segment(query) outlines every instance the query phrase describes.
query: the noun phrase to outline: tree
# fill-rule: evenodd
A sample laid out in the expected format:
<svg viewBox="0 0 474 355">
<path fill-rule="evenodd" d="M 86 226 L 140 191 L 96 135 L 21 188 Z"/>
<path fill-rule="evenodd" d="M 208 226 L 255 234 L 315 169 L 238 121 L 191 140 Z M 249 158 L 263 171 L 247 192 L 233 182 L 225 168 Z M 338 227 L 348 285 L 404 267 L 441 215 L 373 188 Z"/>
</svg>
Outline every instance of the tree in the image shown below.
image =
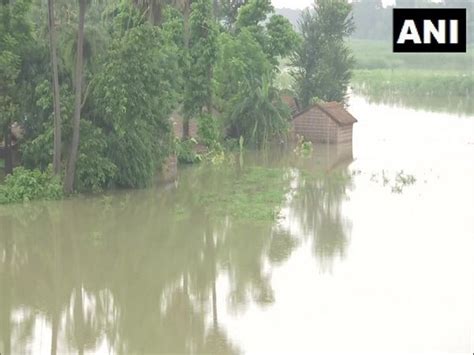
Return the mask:
<svg viewBox="0 0 474 355">
<path fill-rule="evenodd" d="M 100 72 L 96 76 L 91 94 L 91 101 L 95 108 L 91 118 L 103 130 L 107 145 L 107 156 L 118 169 L 113 179 L 116 185 L 127 187 L 142 187 L 147 185 L 161 162 L 172 150 L 169 116 L 176 107 L 178 99 L 177 93 L 180 86 L 179 55 L 178 49 L 170 33 L 152 25 L 147 21 L 113 38 L 110 49 L 102 59 Z"/>
<path fill-rule="evenodd" d="M 57 45 L 57 41 L 55 25 L 54 6 L 54 0 L 48 0 L 48 20 L 50 48 L 52 75 L 53 96 L 54 118 L 54 137 L 53 160 L 53 172 L 59 176 L 61 168 L 61 127 L 60 104 L 59 82 L 58 73 L 58 63 L 56 47 Z"/>
<path fill-rule="evenodd" d="M 12 152 L 12 142 L 11 125 L 15 120 L 19 120 L 20 106 L 22 99 L 18 83 L 21 72 L 26 49 L 31 42 L 31 26 L 27 19 L 29 7 L 29 1 L 23 0 L 12 2 L 5 0 L 0 3 L 0 135 L 3 135 L 5 154 L 5 174 L 11 174 L 13 169 Z"/>
<path fill-rule="evenodd" d="M 218 32 L 216 24 L 212 14 L 212 4 L 211 0 L 197 0 L 192 4 L 189 22 L 190 27 L 189 50 L 189 64 L 186 71 L 185 93 L 183 107 L 185 115 L 186 121 L 193 117 L 201 115 L 203 107 L 207 107 L 207 112 L 211 114 L 212 108 L 212 84 L 213 70 L 217 57 L 217 38 Z"/>
<path fill-rule="evenodd" d="M 307 107 L 313 98 L 317 98 L 327 101 L 342 101 L 345 97 L 350 77 L 350 71 L 353 65 L 353 59 L 344 41 L 353 31 L 353 21 L 350 16 L 351 6 L 346 0 L 320 0 L 313 5 L 313 9 L 303 12 L 300 23 L 300 30 L 303 40 L 293 57 L 292 64 L 296 69 L 293 73 L 296 84 L 296 90 L 303 107 Z"/>
<path fill-rule="evenodd" d="M 79 20 L 77 38 L 76 64 L 75 67 L 75 94 L 74 105 L 73 128 L 72 139 L 64 186 L 66 193 L 73 193 L 78 154 L 80 135 L 80 123 L 82 100 L 83 65 L 83 58 L 84 28 L 86 5 L 86 0 L 79 0 Z"/>
<path fill-rule="evenodd" d="M 296 49 L 299 39 L 290 22 L 283 16 L 274 14 L 274 9 L 270 0 L 250 0 L 240 9 L 236 24 L 237 33 L 245 29 L 249 31 L 259 43 L 267 57 L 277 70 L 280 58 L 284 58 L 290 54 Z"/>
<path fill-rule="evenodd" d="M 220 3 L 220 14 L 219 18 L 223 20 L 227 28 L 230 29 L 232 28 L 237 19 L 239 9 L 248 1 L 246 0 L 222 0 L 218 3 Z"/>
<path fill-rule="evenodd" d="M 267 73 L 260 79 L 253 83 L 247 82 L 235 107 L 231 114 L 230 119 L 236 129 L 239 136 L 243 136 L 245 140 L 252 146 L 257 147 L 263 147 L 267 144 L 274 138 L 281 138 L 287 128 L 290 115 L 288 107 L 281 101 L 278 90 L 273 87 L 271 74 Z"/>
<path fill-rule="evenodd" d="M 230 135 L 237 138 L 243 135 L 246 143 L 256 147 L 264 146 L 272 137 L 282 135 L 287 127 L 286 122 L 290 115 L 286 107 L 282 104 L 278 93 L 273 84 L 273 67 L 260 45 L 248 29 L 244 29 L 235 37 L 226 34 L 221 37 L 221 48 L 216 72 L 217 90 L 219 94 L 219 103 Z"/>
</svg>

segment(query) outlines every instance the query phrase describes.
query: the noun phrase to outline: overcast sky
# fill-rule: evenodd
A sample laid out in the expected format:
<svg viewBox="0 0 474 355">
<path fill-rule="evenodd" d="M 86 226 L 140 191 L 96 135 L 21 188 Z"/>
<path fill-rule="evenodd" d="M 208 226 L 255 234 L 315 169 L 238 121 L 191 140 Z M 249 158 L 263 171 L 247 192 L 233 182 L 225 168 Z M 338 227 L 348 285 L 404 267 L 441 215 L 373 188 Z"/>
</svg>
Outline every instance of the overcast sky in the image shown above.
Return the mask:
<svg viewBox="0 0 474 355">
<path fill-rule="evenodd" d="M 279 8 L 283 8 L 302 9 L 313 4 L 313 0 L 272 0 L 274 7 Z M 385 6 L 386 5 L 392 4 L 395 2 L 392 0 L 383 0 Z"/>
</svg>

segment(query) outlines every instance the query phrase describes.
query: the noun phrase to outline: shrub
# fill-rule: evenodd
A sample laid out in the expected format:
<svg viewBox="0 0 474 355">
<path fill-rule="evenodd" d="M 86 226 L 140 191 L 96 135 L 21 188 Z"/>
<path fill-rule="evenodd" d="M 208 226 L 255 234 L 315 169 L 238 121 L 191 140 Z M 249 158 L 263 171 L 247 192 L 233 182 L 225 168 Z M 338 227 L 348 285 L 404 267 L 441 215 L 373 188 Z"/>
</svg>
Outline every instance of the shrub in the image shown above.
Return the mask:
<svg viewBox="0 0 474 355">
<path fill-rule="evenodd" d="M 109 184 L 114 179 L 117 172 L 117 167 L 109 158 L 106 153 L 107 146 L 107 142 L 101 129 L 93 125 L 89 120 L 81 120 L 81 138 L 79 150 L 79 156 L 77 166 L 77 190 L 82 191 L 89 191 L 96 192 L 100 191 Z"/>
<path fill-rule="evenodd" d="M 202 114 L 198 121 L 198 130 L 199 138 L 200 142 L 204 144 L 207 147 L 212 150 L 218 148 L 219 148 L 219 140 L 220 142 L 218 121 L 209 114 Z"/>
<path fill-rule="evenodd" d="M 51 168 L 48 168 L 44 173 L 37 169 L 35 170 L 29 170 L 22 167 L 19 167 L 14 170 L 13 174 L 6 176 L 4 185 L 0 185 L 0 204 L 3 204 L 19 202 L 24 202 L 41 199 L 52 200 L 60 199 L 63 195 L 63 189 L 60 180 L 52 174 Z"/>
<path fill-rule="evenodd" d="M 176 152 L 178 159 L 180 163 L 191 164 L 195 163 L 201 160 L 201 156 L 195 152 L 195 147 L 197 143 L 195 139 L 192 138 L 190 139 L 176 142 Z"/>
</svg>

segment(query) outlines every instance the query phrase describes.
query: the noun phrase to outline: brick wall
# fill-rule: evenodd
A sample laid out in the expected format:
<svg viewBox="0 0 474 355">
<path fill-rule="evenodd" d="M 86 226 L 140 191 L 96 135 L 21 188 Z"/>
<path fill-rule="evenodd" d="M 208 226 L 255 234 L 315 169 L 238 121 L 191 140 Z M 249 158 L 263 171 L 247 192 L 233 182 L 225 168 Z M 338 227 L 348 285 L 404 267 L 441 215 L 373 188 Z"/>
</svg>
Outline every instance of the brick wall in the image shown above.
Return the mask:
<svg viewBox="0 0 474 355">
<path fill-rule="evenodd" d="M 182 138 L 184 134 L 183 129 L 183 119 L 180 115 L 174 114 L 173 114 L 171 118 L 171 122 L 172 124 L 175 137 Z M 197 120 L 195 119 L 191 119 L 189 123 L 189 134 L 190 138 L 194 138 L 197 139 L 198 135 L 198 127 Z"/>
<path fill-rule="evenodd" d="M 172 116 L 171 120 L 172 128 L 174 132 L 175 137 L 180 138 L 184 137 L 183 136 L 183 121 L 181 117 L 179 116 Z"/>
<path fill-rule="evenodd" d="M 304 136 L 306 140 L 310 140 L 314 143 L 325 142 L 337 142 L 338 125 L 323 112 L 316 107 L 313 108 L 301 114 L 293 120 L 293 125 L 295 133 L 301 136 Z"/>
<path fill-rule="evenodd" d="M 340 126 L 338 130 L 337 137 L 337 142 L 340 143 L 351 142 L 352 140 L 352 131 L 353 126 L 351 125 L 347 125 L 345 126 Z"/>
<path fill-rule="evenodd" d="M 352 125 L 341 126 L 339 125 L 325 113 L 314 106 L 313 108 L 303 113 L 294 119 L 292 130 L 296 135 L 304 136 L 306 140 L 309 140 L 314 143 L 335 143 L 352 142 Z"/>
<path fill-rule="evenodd" d="M 189 122 L 189 137 L 197 139 L 198 137 L 198 127 L 197 120 L 195 119 L 191 119 Z"/>
</svg>

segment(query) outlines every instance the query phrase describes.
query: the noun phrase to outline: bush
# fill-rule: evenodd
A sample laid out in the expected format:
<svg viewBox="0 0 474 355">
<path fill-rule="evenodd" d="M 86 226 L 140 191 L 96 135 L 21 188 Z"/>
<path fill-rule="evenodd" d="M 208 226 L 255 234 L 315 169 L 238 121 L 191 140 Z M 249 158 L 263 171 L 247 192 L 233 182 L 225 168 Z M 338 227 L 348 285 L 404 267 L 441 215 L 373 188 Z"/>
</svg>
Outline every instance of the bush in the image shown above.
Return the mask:
<svg viewBox="0 0 474 355">
<path fill-rule="evenodd" d="M 63 188 L 59 179 L 52 174 L 51 168 L 42 173 L 39 169 L 33 170 L 29 170 L 22 167 L 17 167 L 14 171 L 12 175 L 8 175 L 5 179 L 5 183 L 0 186 L 0 204 L 3 204 L 19 202 L 24 202 L 41 199 L 52 200 L 60 199 L 63 195 Z"/>
<path fill-rule="evenodd" d="M 209 114 L 202 114 L 198 121 L 198 131 L 199 139 L 200 143 L 202 143 L 207 147 L 212 150 L 220 148 L 219 142 L 220 140 L 218 121 Z"/>
<path fill-rule="evenodd" d="M 81 138 L 79 150 L 79 155 L 77 165 L 77 190 L 82 191 L 87 191 L 98 192 L 112 182 L 117 172 L 117 167 L 109 158 L 106 153 L 107 146 L 107 142 L 101 129 L 93 125 L 90 121 L 82 120 L 80 129 Z"/>
<path fill-rule="evenodd" d="M 176 142 L 176 152 L 178 159 L 180 163 L 191 164 L 201 161 L 201 156 L 195 152 L 195 147 L 197 143 L 195 139 L 191 138 L 186 140 Z"/>
</svg>

